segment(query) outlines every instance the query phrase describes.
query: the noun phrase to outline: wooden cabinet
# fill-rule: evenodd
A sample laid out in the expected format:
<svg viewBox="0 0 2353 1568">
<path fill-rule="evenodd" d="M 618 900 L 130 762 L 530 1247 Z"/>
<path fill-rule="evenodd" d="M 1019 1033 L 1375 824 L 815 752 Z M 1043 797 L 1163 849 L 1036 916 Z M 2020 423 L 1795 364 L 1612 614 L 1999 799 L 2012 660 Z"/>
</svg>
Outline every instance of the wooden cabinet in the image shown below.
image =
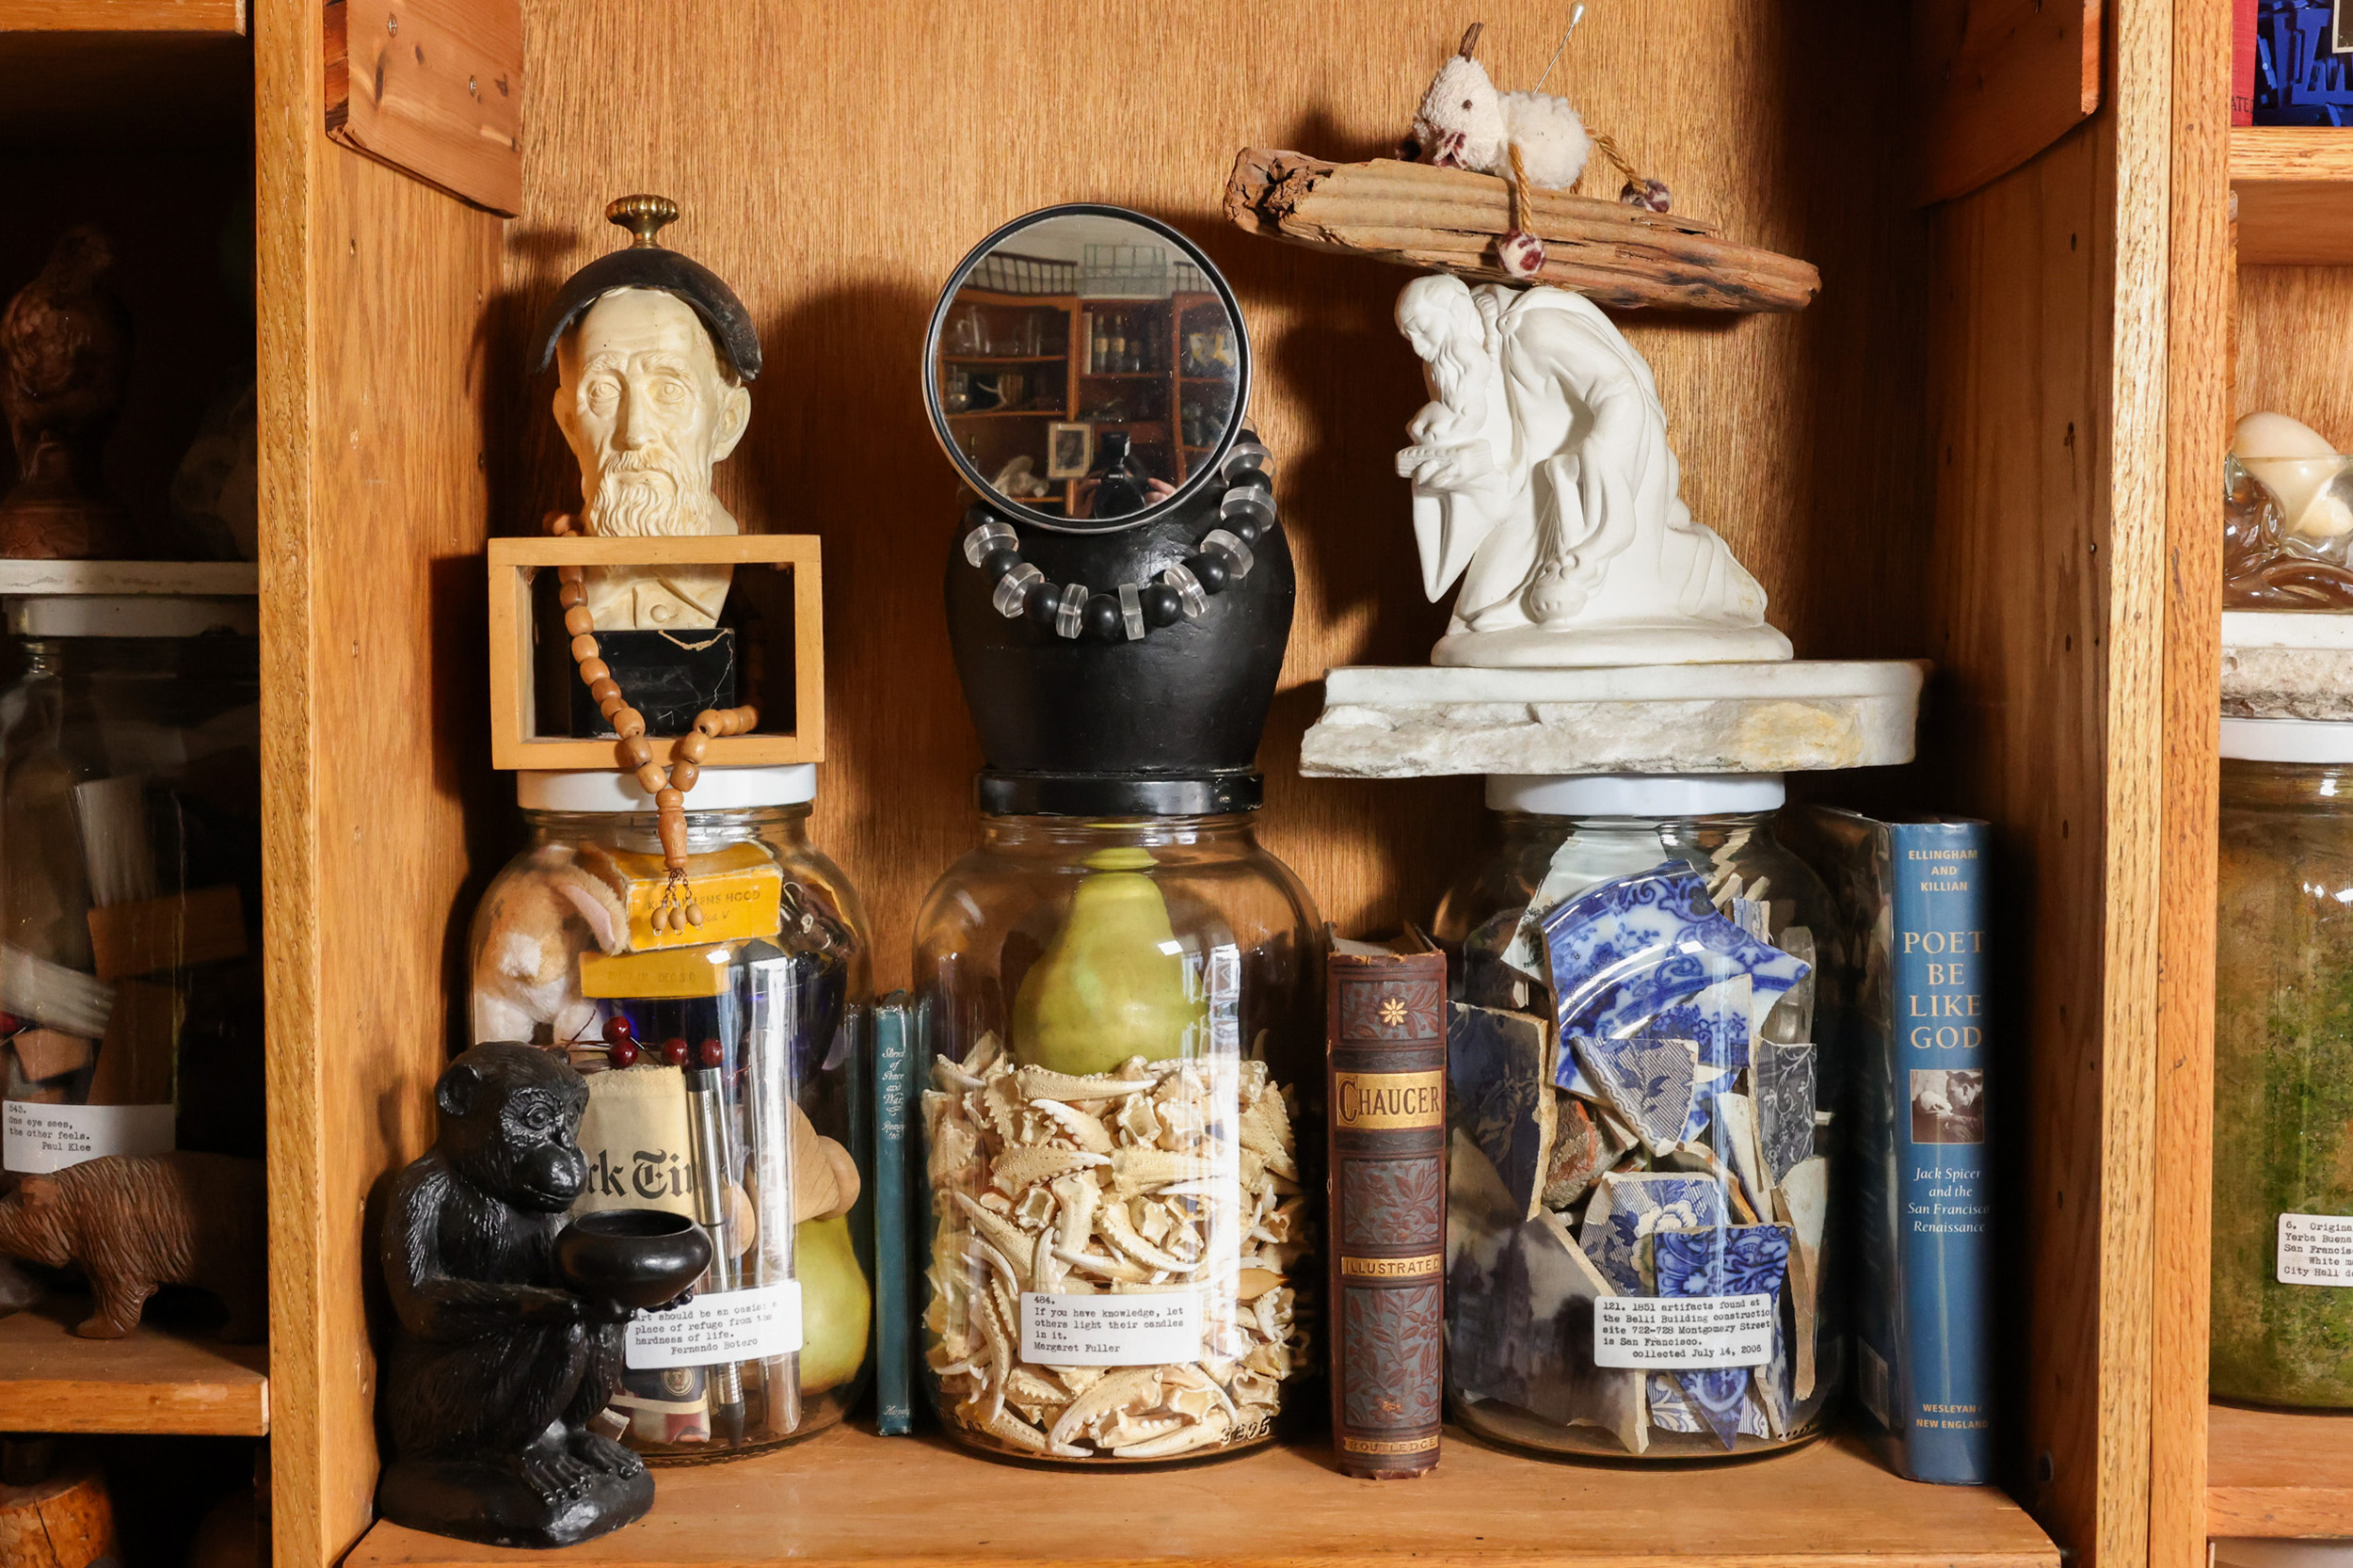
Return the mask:
<svg viewBox="0 0 2353 1568">
<path fill-rule="evenodd" d="M 1404 272 L 1245 237 L 1218 216 L 1224 171 L 1246 144 L 1362 156 L 1392 146 L 1461 23 L 1374 0 L 939 7 L 915 0 L 650 8 L 628 0 L 524 0 L 520 216 L 505 221 L 337 145 L 325 130 L 320 0 L 251 0 L 248 111 L 257 206 L 273 1292 L 267 1393 L 278 1562 L 466 1561 L 483 1554 L 370 1528 L 376 1449 L 366 1216 L 380 1180 L 425 1144 L 472 902 L 515 841 L 509 781 L 488 767 L 483 547 L 572 500 L 568 465 L 524 354 L 536 313 L 566 274 L 617 241 L 600 217 L 611 196 L 659 190 L 684 212 L 664 237 L 731 280 L 767 347 L 749 434 L 719 486 L 750 527 L 824 537 L 831 745 L 812 828 L 867 893 L 883 986 L 902 983 L 916 901 L 975 832 L 968 782 L 979 759 L 950 664 L 937 588 L 961 508 L 919 396 L 933 293 L 970 244 L 1018 212 L 1069 199 L 1125 203 L 1182 226 L 1233 280 L 1258 358 L 1251 417 L 1271 447 L 1301 581 L 1297 626 L 1265 745 L 1265 838 L 1347 931 L 1426 918 L 1481 838 L 1479 781 L 1303 781 L 1295 759 L 1329 664 L 1422 662 L 1445 614 L 1423 600 L 1392 452 L 1424 392 L 1390 315 Z M 1813 795 L 1987 816 L 1999 844 L 2003 1487 L 1963 1493 L 1902 1484 L 1844 1442 L 1721 1471 L 1641 1473 L 1553 1465 L 1457 1442 L 1434 1480 L 1394 1488 L 1340 1480 L 1311 1443 L 1200 1470 L 1095 1479 L 1045 1476 L 849 1431 L 745 1464 L 664 1472 L 655 1518 L 576 1556 L 664 1561 L 1137 1559 L 1770 1562 L 2176 1563 L 2206 1534 L 2202 1162 L 2211 966 L 2217 528 L 2212 498 L 2230 398 L 2227 190 L 2325 185 L 2332 155 L 2228 138 L 2226 0 L 2096 3 L 2100 107 L 2021 165 L 1937 207 L 1914 205 L 1922 109 L 1907 7 L 1806 0 L 1624 0 L 1591 11 L 1553 80 L 1695 214 L 1821 267 L 1820 300 L 1796 316 L 1629 318 L 1628 334 L 1656 367 L 1692 509 L 1754 569 L 1803 656 L 1935 661 L 1919 764 L 1802 784 Z M 2243 283 L 2241 398 L 2323 367 L 2289 348 L 2304 310 L 2353 303 L 2331 267 Z M 1532 83 L 1554 48 L 1561 7 L 1513 0 L 1488 8 L 1482 55 L 1506 88 Z M 175 156 L 169 107 L 136 138 L 145 159 Z M 58 8 L 0 0 L 0 29 Z M 126 14 L 234 9 L 109 0 Z"/>
</svg>

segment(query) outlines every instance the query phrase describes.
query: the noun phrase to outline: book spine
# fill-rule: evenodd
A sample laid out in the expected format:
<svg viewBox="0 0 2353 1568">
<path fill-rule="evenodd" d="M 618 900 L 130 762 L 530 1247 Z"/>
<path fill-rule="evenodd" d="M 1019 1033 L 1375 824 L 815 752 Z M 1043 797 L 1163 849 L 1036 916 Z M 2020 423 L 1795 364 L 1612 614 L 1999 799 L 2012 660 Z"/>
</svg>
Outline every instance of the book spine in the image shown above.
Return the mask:
<svg viewBox="0 0 2353 1568">
<path fill-rule="evenodd" d="M 1329 962 L 1327 1192 L 1334 1321 L 1332 1399 L 1336 1458 L 1342 1474 L 1363 1479 L 1398 1479 L 1424 1475 L 1437 1464 L 1442 1418 L 1446 1178 L 1445 1155 L 1446 969 L 1443 954 L 1431 952 L 1399 956 L 1334 955 Z"/>
<path fill-rule="evenodd" d="M 2233 0 L 2233 80 L 2231 98 L 2231 123 L 2234 126 L 2253 125 L 2253 104 L 2256 66 L 2256 40 L 2259 0 Z"/>
<path fill-rule="evenodd" d="M 1894 1397 L 1907 1474 L 1924 1481 L 1974 1484 L 1991 1481 L 1990 1198 L 1986 1155 L 1987 827 L 1981 823 L 1898 824 L 1891 827 L 1894 1096 L 1899 1375 Z"/>
<path fill-rule="evenodd" d="M 875 1280 L 874 1347 L 876 1372 L 877 1429 L 881 1435 L 904 1435 L 911 1432 L 913 1415 L 909 1233 L 907 1206 L 910 1113 L 920 1066 L 918 1042 L 911 1038 L 905 994 L 902 991 L 875 1005 L 873 1057 L 876 1144 L 874 1165 Z"/>
</svg>

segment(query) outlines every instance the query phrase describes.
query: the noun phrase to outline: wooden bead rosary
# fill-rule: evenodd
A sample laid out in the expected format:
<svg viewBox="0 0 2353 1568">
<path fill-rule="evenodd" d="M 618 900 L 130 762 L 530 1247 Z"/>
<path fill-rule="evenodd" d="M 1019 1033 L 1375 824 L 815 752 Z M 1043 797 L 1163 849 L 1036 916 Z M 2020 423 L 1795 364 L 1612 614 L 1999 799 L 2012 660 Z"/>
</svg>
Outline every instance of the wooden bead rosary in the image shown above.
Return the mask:
<svg viewBox="0 0 2353 1568">
<path fill-rule="evenodd" d="M 581 566 L 558 567 L 559 602 L 579 674 L 605 718 L 616 729 L 617 761 L 657 803 L 659 837 L 668 875 L 650 922 L 656 930 L 677 932 L 703 924 L 703 911 L 695 900 L 688 877 L 684 796 L 696 784 L 710 739 L 745 734 L 757 725 L 758 710 L 750 704 L 726 710 L 707 709 L 698 713 L 689 733 L 675 739 L 668 766 L 655 762 L 643 714 L 627 701 L 599 653 Z M 548 532 L 561 537 L 578 531 L 569 516 L 552 515 Z"/>
</svg>

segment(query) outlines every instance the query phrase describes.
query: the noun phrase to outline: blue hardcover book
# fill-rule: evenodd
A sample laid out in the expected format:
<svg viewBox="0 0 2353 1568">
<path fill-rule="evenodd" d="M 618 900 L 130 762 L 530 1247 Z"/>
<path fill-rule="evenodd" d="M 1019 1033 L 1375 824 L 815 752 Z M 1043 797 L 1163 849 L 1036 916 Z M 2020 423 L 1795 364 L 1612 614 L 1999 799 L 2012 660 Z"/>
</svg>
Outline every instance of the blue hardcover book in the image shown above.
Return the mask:
<svg viewBox="0 0 2353 1568">
<path fill-rule="evenodd" d="M 909 1160 L 920 1158 L 920 1133 L 910 1130 L 923 1061 L 905 992 L 898 992 L 879 1002 L 873 1010 L 875 1137 L 875 1291 L 874 1334 L 878 1432 L 884 1435 L 904 1435 L 912 1432 L 914 1389 L 911 1337 L 914 1305 L 910 1276 Z"/>
<path fill-rule="evenodd" d="M 1843 976 L 1836 1021 L 1858 1079 L 1854 1173 L 1860 1212 L 1856 1336 L 1859 1394 L 1875 1444 L 1893 1469 L 1913 1480 L 1977 1485 L 1992 1481 L 1991 1196 L 1986 1147 L 1988 824 L 1961 818 L 1883 822 L 1843 810 L 1816 808 L 1791 813 L 1793 845 L 1816 864 L 1838 900 L 1843 919 L 1833 956 Z"/>
</svg>

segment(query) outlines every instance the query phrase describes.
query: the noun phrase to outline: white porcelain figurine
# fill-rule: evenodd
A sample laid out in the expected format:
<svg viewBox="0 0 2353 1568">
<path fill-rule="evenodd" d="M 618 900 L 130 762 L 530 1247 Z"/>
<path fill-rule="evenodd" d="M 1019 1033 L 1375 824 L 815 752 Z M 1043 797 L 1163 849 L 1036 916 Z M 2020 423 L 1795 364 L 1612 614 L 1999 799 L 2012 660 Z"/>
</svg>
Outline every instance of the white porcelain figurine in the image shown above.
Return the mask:
<svg viewBox="0 0 2353 1568">
<path fill-rule="evenodd" d="M 606 294 L 586 309 L 555 346 L 560 377 L 552 409 L 582 470 L 583 530 L 592 536 L 629 537 L 733 535 L 742 530 L 711 492 L 712 469 L 732 452 L 744 432 L 751 404 L 748 390 L 721 360 L 702 319 L 678 294 L 656 288 L 623 288 Z M 726 566 L 666 565 L 659 568 L 590 568 L 585 577 L 589 608 L 599 630 L 675 631 L 713 627 L 726 600 L 732 568 Z"/>
<path fill-rule="evenodd" d="M 1461 580 L 1447 634 L 1433 650 L 1433 664 L 1481 667 L 1562 667 L 1788 660 L 1788 638 L 1765 622 L 1766 594 L 1717 535 L 1693 519 L 1679 495 L 1679 464 L 1666 439 L 1665 416 L 1650 368 L 1599 309 L 1582 296 L 1551 287 L 1469 286 L 1450 275 L 1429 275 L 1409 283 L 1397 304 L 1397 324 L 1423 360 L 1432 400 L 1413 420 L 1398 471 L 1413 481 L 1414 528 L 1432 600 Z"/>
</svg>

